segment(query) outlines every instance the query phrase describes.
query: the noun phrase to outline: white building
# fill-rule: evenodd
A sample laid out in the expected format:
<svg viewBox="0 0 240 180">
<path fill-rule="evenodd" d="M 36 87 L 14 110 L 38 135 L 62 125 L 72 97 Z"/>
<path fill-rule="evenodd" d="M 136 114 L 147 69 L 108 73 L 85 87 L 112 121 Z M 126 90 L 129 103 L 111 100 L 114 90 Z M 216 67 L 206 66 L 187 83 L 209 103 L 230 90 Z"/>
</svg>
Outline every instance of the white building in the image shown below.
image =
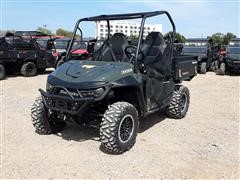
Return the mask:
<svg viewBox="0 0 240 180">
<path fill-rule="evenodd" d="M 110 34 L 118 33 L 122 33 L 126 35 L 127 36 L 137 36 L 139 35 L 140 25 L 142 24 L 138 23 L 122 21 L 110 21 Z M 96 35 L 98 38 L 106 38 L 108 33 L 107 22 L 105 21 L 98 21 L 96 24 L 97 28 Z M 157 31 L 162 33 L 162 24 L 145 24 L 144 29 L 144 37 L 146 37 L 149 33 L 153 31 Z"/>
</svg>

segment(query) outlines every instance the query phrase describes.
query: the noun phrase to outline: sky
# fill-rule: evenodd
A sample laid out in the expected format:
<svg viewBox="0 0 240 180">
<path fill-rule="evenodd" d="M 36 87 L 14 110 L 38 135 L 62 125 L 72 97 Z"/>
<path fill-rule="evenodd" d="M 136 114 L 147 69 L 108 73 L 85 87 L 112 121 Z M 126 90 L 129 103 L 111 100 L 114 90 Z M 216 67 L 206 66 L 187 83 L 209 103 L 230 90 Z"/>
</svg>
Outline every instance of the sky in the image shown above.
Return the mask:
<svg viewBox="0 0 240 180">
<path fill-rule="evenodd" d="M 72 31 L 77 20 L 81 18 L 104 14 L 127 13 L 161 10 L 167 10 L 171 15 L 175 23 L 177 31 L 188 38 L 193 37 L 206 37 L 217 32 L 224 33 L 231 32 L 240 37 L 240 31 L 239 26 L 240 21 L 239 17 L 240 5 L 240 0 L 217 0 L 186 0 L 182 1 L 172 0 L 151 0 L 147 1 L 139 0 L 120 1 L 102 0 L 92 0 L 94 1 L 86 0 L 80 1 L 74 0 L 0 0 L 0 30 L 36 30 L 36 28 L 45 26 L 53 31 L 59 28 L 66 29 Z M 157 20 L 152 23 L 162 23 L 164 33 L 168 31 L 165 27 L 165 21 L 159 22 Z"/>
</svg>

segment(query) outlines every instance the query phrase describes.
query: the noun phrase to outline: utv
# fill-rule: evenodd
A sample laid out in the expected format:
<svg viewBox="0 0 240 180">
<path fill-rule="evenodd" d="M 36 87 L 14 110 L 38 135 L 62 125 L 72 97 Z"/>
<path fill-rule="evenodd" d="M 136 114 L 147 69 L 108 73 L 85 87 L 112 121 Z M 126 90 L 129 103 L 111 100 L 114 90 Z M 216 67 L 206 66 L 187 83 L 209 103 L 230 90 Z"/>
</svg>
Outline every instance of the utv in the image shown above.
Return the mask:
<svg viewBox="0 0 240 180">
<path fill-rule="evenodd" d="M 229 45 L 226 50 L 226 54 L 220 54 L 219 59 L 217 66 L 217 74 L 221 75 L 225 75 L 227 71 L 228 72 L 231 72 L 240 73 L 240 38 L 237 38 L 230 41 Z"/>
<path fill-rule="evenodd" d="M 23 76 L 32 76 L 36 75 L 38 70 L 43 72 L 48 67 L 54 67 L 55 63 L 55 59 L 52 53 L 52 41 L 49 39 L 47 49 L 43 48 L 37 43 L 36 38 L 49 36 L 49 35 L 34 31 L 18 31 L 14 33 L 7 33 L 4 37 L 0 38 L 0 79 L 3 79 L 5 75 L 5 71 L 12 72 L 18 72 L 20 71 Z"/>
<path fill-rule="evenodd" d="M 187 42 L 186 42 L 182 51 L 182 54 L 189 55 L 193 55 L 198 56 L 198 72 L 202 74 L 206 74 L 205 73 L 210 70 L 214 70 L 214 64 L 216 60 L 217 62 L 217 55 L 219 48 L 219 46 L 213 45 L 213 44 L 211 39 L 197 38 L 190 38 L 192 39 L 187 39 Z"/>
<path fill-rule="evenodd" d="M 85 59 L 89 57 L 88 44 L 90 42 L 84 41 L 75 40 L 73 45 L 72 47 L 73 51 L 71 51 L 72 57 L 74 54 L 74 59 L 79 60 L 79 59 L 81 60 Z M 71 40 L 70 38 L 58 38 L 60 39 L 56 39 L 54 42 L 55 47 L 58 54 L 57 67 L 64 63 L 65 61 L 65 57 L 67 49 L 70 44 Z"/>
<path fill-rule="evenodd" d="M 128 150 L 134 145 L 138 130 L 139 120 L 154 112 L 164 109 L 166 113 L 169 117 L 179 119 L 184 117 L 188 110 L 190 97 L 188 88 L 180 84 L 184 80 L 190 80 L 197 74 L 197 59 L 195 56 L 183 55 L 173 55 L 175 34 L 175 26 L 170 14 L 166 11 L 149 12 L 125 14 L 105 15 L 84 18 L 77 21 L 72 39 L 66 55 L 67 62 L 62 65 L 49 75 L 47 80 L 46 91 L 40 89 L 41 96 L 37 98 L 31 109 L 32 122 L 37 132 L 41 134 L 48 134 L 58 132 L 64 128 L 65 124 L 69 121 L 81 125 L 85 125 L 94 124 L 99 125 L 101 146 L 105 152 L 116 154 L 122 153 Z M 108 37 L 100 48 L 93 55 L 89 60 L 79 61 L 72 60 L 71 55 L 74 38 L 78 29 L 81 33 L 80 22 L 86 22 L 107 21 L 108 31 Z M 140 19 L 141 21 L 138 44 L 134 46 L 130 44 L 124 34 L 120 33 L 115 33 L 110 39 L 110 21 L 123 20 L 130 20 L 133 19 Z M 145 21 L 148 18 L 155 16 L 163 15 L 167 16 L 172 26 L 174 32 L 166 44 L 164 40 L 163 35 L 159 32 L 150 32 L 143 42 L 143 36 Z"/>
</svg>

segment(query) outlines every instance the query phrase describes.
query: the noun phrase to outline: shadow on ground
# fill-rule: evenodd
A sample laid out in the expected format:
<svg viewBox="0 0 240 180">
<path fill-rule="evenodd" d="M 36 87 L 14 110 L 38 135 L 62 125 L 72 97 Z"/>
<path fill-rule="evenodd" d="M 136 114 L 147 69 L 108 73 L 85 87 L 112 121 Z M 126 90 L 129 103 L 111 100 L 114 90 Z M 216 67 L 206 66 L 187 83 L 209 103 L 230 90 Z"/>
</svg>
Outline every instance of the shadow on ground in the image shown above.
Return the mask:
<svg viewBox="0 0 240 180">
<path fill-rule="evenodd" d="M 64 139 L 64 140 L 71 141 L 84 142 L 82 141 L 90 140 L 99 141 L 99 129 L 93 127 L 79 126 L 72 124 L 68 124 L 64 130 L 65 131 L 63 131 L 59 133 L 55 134 L 56 135 Z"/>
<path fill-rule="evenodd" d="M 95 127 L 82 126 L 78 126 L 73 124 L 68 124 L 64 131 L 60 132 L 62 133 L 57 133 L 56 135 L 64 139 L 69 141 L 74 140 L 72 141 L 82 142 L 88 140 L 100 141 L 99 138 L 99 129 Z M 163 121 L 166 117 L 163 113 L 159 112 L 157 112 L 155 113 L 150 115 L 145 118 L 140 120 L 139 130 L 138 133 L 142 133 L 146 131 L 151 129 L 154 125 Z"/>
</svg>

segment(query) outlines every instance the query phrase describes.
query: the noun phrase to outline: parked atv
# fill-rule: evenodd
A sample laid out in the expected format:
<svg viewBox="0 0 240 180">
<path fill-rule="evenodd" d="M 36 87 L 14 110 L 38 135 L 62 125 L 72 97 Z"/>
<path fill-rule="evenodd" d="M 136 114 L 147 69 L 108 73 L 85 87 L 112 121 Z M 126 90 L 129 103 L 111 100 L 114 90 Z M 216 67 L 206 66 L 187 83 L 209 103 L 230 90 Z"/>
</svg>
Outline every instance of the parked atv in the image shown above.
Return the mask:
<svg viewBox="0 0 240 180">
<path fill-rule="evenodd" d="M 46 68 L 50 67 L 54 67 L 55 63 L 55 59 L 52 53 L 52 42 L 50 39 L 48 42 L 48 49 L 42 47 L 37 43 L 36 39 L 40 37 L 49 36 L 49 35 L 34 31 L 18 31 L 14 33 L 7 33 L 5 37 L 0 38 L 0 79 L 4 79 L 6 71 L 11 72 L 20 72 L 24 76 L 35 76 L 38 71 L 44 72 Z"/>
<path fill-rule="evenodd" d="M 217 74 L 221 75 L 225 75 L 228 72 L 240 73 L 240 38 L 233 39 L 235 40 L 230 41 L 229 45 L 226 50 L 226 55 L 224 52 L 220 53 L 218 64 Z"/>
<path fill-rule="evenodd" d="M 135 143 L 139 125 L 139 119 L 143 118 L 152 113 L 164 109 L 168 117 L 180 119 L 186 116 L 189 107 L 190 97 L 188 88 L 180 84 L 185 80 L 189 81 L 197 74 L 197 56 L 178 55 L 174 52 L 175 26 L 170 14 L 166 11 L 157 11 L 152 12 L 127 14 L 104 15 L 85 18 L 78 20 L 74 32 L 66 57 L 67 61 L 48 76 L 46 91 L 40 89 L 41 96 L 37 98 L 31 109 L 32 122 L 37 132 L 41 134 L 49 134 L 61 131 L 65 126 L 66 122 L 70 121 L 80 125 L 84 125 L 96 123 L 100 128 L 100 136 L 101 146 L 106 152 L 116 154 L 122 153 L 130 149 Z M 124 34 L 120 33 L 116 33 L 110 37 L 110 23 L 108 23 L 108 38 L 89 60 L 77 61 L 71 58 L 71 54 L 75 36 L 78 30 L 82 32 L 80 28 L 80 24 L 87 21 L 89 22 L 104 21 L 110 22 L 116 20 L 126 20 L 128 19 L 142 19 L 139 36 L 139 40 L 137 46 L 131 45 Z M 155 16 L 166 15 L 172 26 L 173 32 L 167 44 L 160 32 L 151 32 L 143 43 L 143 33 L 146 19 Z"/>
<path fill-rule="evenodd" d="M 85 41 L 83 41 L 75 40 L 73 45 L 71 53 L 74 58 L 74 59 L 79 60 L 79 59 L 81 60 L 85 59 L 89 57 L 89 52 L 87 48 L 89 42 Z M 70 43 L 71 39 L 69 38 L 59 38 L 54 41 L 54 44 L 56 48 L 56 50 L 58 54 L 58 62 L 56 68 L 65 62 L 65 58 L 66 52 Z"/>
<path fill-rule="evenodd" d="M 199 38 L 190 38 L 192 39 L 187 39 L 187 42 L 186 42 L 182 51 L 182 54 L 189 55 L 193 55 L 198 56 L 198 72 L 202 74 L 204 74 L 208 71 L 214 71 L 214 64 L 218 59 L 218 58 L 217 54 L 219 50 L 219 45 L 214 45 L 211 39 Z"/>
</svg>

